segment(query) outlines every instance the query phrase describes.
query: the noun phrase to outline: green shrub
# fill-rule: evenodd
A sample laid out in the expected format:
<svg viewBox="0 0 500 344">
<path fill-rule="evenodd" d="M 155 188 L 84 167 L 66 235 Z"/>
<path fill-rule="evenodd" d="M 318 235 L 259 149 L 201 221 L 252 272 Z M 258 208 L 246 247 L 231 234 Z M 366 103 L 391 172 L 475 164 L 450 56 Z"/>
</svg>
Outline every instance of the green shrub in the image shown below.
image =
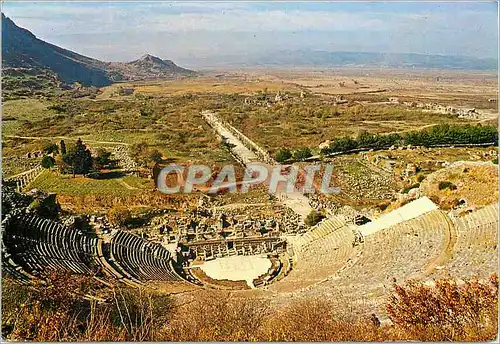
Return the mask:
<svg viewBox="0 0 500 344">
<path fill-rule="evenodd" d="M 110 164 L 111 160 L 110 158 L 111 154 L 112 153 L 101 148 L 97 150 L 97 157 L 95 158 L 95 162 L 97 166 L 101 168 Z"/>
<path fill-rule="evenodd" d="M 55 164 L 55 160 L 53 157 L 46 155 L 42 158 L 41 164 L 43 168 L 48 169 L 54 166 Z"/>
<path fill-rule="evenodd" d="M 411 185 L 407 187 L 406 186 L 403 190 L 403 193 L 406 194 L 412 189 L 417 188 L 420 186 L 420 183 L 416 183 Z"/>
<path fill-rule="evenodd" d="M 131 213 L 129 209 L 125 207 L 112 207 L 107 213 L 107 217 L 110 223 L 113 225 L 120 227 L 126 226 L 131 220 L 132 218 Z"/>
<path fill-rule="evenodd" d="M 313 226 L 320 222 L 326 217 L 321 213 L 315 210 L 312 210 L 307 216 L 304 222 L 305 224 L 309 226 Z"/>
<path fill-rule="evenodd" d="M 56 194 L 51 194 L 44 196 L 40 196 L 31 203 L 29 207 L 35 211 L 38 215 L 45 218 L 54 219 L 58 218 L 60 207 L 59 203 L 58 203 L 56 198 Z"/>
<path fill-rule="evenodd" d="M 312 153 L 310 148 L 304 147 L 306 148 L 301 148 L 294 151 L 293 156 L 294 159 L 298 161 L 303 161 L 312 156 Z"/>
<path fill-rule="evenodd" d="M 284 162 L 292 157 L 292 154 L 289 149 L 282 148 L 276 153 L 275 160 L 280 163 Z"/>
<path fill-rule="evenodd" d="M 448 181 L 440 181 L 438 185 L 439 190 L 442 190 L 447 189 L 454 190 L 458 188 L 452 183 Z"/>
<path fill-rule="evenodd" d="M 44 145 L 43 151 L 47 154 L 53 153 L 58 153 L 59 149 L 58 145 L 54 143 L 50 143 L 45 146 Z"/>
</svg>

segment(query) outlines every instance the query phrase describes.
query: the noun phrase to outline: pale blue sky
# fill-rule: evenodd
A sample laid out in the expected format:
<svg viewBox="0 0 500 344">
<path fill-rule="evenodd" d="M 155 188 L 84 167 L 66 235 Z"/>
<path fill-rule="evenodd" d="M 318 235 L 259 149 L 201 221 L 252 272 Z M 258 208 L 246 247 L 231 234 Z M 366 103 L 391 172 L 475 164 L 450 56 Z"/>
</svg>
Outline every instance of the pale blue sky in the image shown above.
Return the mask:
<svg viewBox="0 0 500 344">
<path fill-rule="evenodd" d="M 104 60 L 125 61 L 134 59 L 145 53 L 171 59 L 188 66 L 203 65 L 203 60 L 209 61 L 221 56 L 228 59 L 270 51 L 304 49 L 338 51 L 403 52 L 490 57 L 497 57 L 497 3 L 493 1 L 469 3 L 430 2 L 422 3 L 410 2 L 360 3 L 328 2 L 313 3 L 295 2 L 73 2 L 7 2 L 3 3 L 3 12 L 20 26 L 29 29 L 39 38 L 86 55 Z"/>
</svg>

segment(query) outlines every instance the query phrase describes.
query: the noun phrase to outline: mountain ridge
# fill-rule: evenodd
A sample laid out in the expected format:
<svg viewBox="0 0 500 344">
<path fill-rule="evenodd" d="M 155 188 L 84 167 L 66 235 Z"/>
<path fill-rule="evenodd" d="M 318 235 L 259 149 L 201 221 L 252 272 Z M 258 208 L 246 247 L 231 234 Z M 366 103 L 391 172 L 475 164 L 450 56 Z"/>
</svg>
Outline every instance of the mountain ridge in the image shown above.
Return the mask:
<svg viewBox="0 0 500 344">
<path fill-rule="evenodd" d="M 249 68 L 253 67 L 286 68 L 291 67 L 298 68 L 303 67 L 307 68 L 316 67 L 326 68 L 347 67 L 374 68 L 433 69 L 456 70 L 486 70 L 497 71 L 497 58 L 482 58 L 463 56 L 411 53 L 362 52 L 344 51 L 330 51 L 301 49 L 303 50 L 286 50 L 268 51 L 264 53 L 256 53 L 245 55 L 222 55 L 215 57 L 205 57 L 201 62 L 195 58 L 188 59 L 184 62 L 202 69 L 229 67 L 230 68 Z"/>
<path fill-rule="evenodd" d="M 2 13 L 2 68 L 20 68 L 44 70 L 48 70 L 56 74 L 63 83 L 69 84 L 77 82 L 87 86 L 105 86 L 117 81 L 128 81 L 154 79 L 173 79 L 195 75 L 196 72 L 177 66 L 172 60 L 163 60 L 158 57 L 146 54 L 137 60 L 126 62 L 105 62 L 89 57 L 41 40 L 28 30 L 20 27 Z"/>
</svg>

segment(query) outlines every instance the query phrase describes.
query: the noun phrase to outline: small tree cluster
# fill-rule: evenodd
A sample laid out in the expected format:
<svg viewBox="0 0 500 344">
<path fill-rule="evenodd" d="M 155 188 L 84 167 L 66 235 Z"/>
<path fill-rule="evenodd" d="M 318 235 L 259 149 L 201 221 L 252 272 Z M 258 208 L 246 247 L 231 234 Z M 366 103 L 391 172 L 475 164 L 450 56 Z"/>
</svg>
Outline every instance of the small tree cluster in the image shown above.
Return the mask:
<svg viewBox="0 0 500 344">
<path fill-rule="evenodd" d="M 438 185 L 438 189 L 441 190 L 449 189 L 452 190 L 456 190 L 457 188 L 452 182 L 448 181 L 440 181 Z"/>
<path fill-rule="evenodd" d="M 56 162 L 54 158 L 50 156 L 46 155 L 42 158 L 41 165 L 42 167 L 46 169 L 48 169 L 54 166 L 55 166 Z"/>
<path fill-rule="evenodd" d="M 439 145 L 466 144 L 484 144 L 489 143 L 496 144 L 498 140 L 498 132 L 496 126 L 466 125 L 457 125 L 441 124 L 428 128 L 409 132 L 403 135 L 394 133 L 390 134 L 370 134 L 366 132 L 362 132 L 355 138 L 347 136 L 335 138 L 328 148 L 322 149 L 321 154 L 328 154 L 338 152 L 344 152 L 356 149 L 385 149 L 395 145 L 411 145 L 429 147 Z"/>
<path fill-rule="evenodd" d="M 54 143 L 50 143 L 46 145 L 45 145 L 43 149 L 43 151 L 45 154 L 58 153 L 59 151 L 59 147 Z"/>
<path fill-rule="evenodd" d="M 312 153 L 310 148 L 304 147 L 306 148 L 300 148 L 294 151 L 293 154 L 293 158 L 297 161 L 303 161 L 312 156 Z"/>
<path fill-rule="evenodd" d="M 113 162 L 111 159 L 111 152 L 105 150 L 101 148 L 97 150 L 97 155 L 94 159 L 94 164 L 96 168 L 101 169 L 108 166 Z"/>
<path fill-rule="evenodd" d="M 81 174 L 85 175 L 89 173 L 93 166 L 93 160 L 90 152 L 80 138 L 78 139 L 74 148 L 70 150 L 64 155 L 62 157 L 63 162 L 69 166 L 69 170 L 74 174 Z"/>
<path fill-rule="evenodd" d="M 304 148 L 299 148 L 293 151 L 293 152 L 287 148 L 283 148 L 278 151 L 275 156 L 275 160 L 280 163 L 281 163 L 285 162 L 293 157 L 294 160 L 299 161 L 304 161 L 308 158 L 312 156 L 312 152 L 310 148 L 306 147 L 302 147 Z"/>
<path fill-rule="evenodd" d="M 279 163 L 282 163 L 288 160 L 292 157 L 292 154 L 290 150 L 285 148 L 282 148 L 277 152 L 275 156 L 275 160 Z"/>
</svg>

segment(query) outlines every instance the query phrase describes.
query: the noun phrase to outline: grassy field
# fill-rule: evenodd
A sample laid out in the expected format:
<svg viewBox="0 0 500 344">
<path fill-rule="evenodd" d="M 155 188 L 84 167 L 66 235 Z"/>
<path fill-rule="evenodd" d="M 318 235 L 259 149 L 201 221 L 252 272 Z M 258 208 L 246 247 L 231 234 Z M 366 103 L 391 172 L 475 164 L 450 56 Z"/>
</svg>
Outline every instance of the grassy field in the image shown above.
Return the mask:
<svg viewBox="0 0 500 344">
<path fill-rule="evenodd" d="M 80 176 L 64 175 L 54 171 L 46 170 L 35 180 L 29 185 L 30 189 L 36 188 L 44 191 L 56 193 L 59 195 L 80 196 L 91 195 L 89 194 L 122 197 L 139 194 L 145 190 L 152 190 L 153 186 L 151 180 L 131 176 L 127 176 L 120 178 L 104 179 L 98 180 Z"/>
<path fill-rule="evenodd" d="M 42 99 L 29 98 L 5 101 L 3 111 L 2 136 L 4 164 L 11 173 L 20 172 L 19 159 L 10 161 L 10 157 L 41 149 L 50 142 L 59 143 L 61 136 L 73 139 L 80 137 L 92 148 L 103 146 L 113 147 L 108 142 L 124 143 L 131 146 L 145 142 L 149 151 L 158 150 L 168 162 L 222 164 L 233 162 L 233 158 L 201 116 L 202 109 L 212 110 L 273 154 L 281 147 L 291 148 L 310 147 L 317 154 L 319 143 L 345 135 L 355 136 L 364 131 L 375 133 L 401 132 L 441 123 L 475 123 L 454 116 L 432 113 L 397 105 L 383 104 L 389 95 L 395 95 L 403 99 L 428 100 L 433 99 L 447 104 L 455 99 L 460 104 L 486 101 L 496 81 L 489 78 L 484 86 L 480 84 L 482 76 L 476 76 L 472 79 L 454 79 L 446 75 L 438 82 L 428 75 L 413 77 L 398 75 L 391 80 L 378 76 L 347 74 L 329 75 L 329 71 L 307 74 L 288 71 L 284 74 L 260 73 L 227 73 L 173 81 L 122 83 L 103 88 L 97 96 L 76 97 L 71 91 Z M 148 181 L 127 177 L 104 180 L 96 180 L 79 177 L 61 176 L 47 171 L 32 186 L 64 195 L 78 197 L 92 194 L 113 197 L 132 197 L 148 188 Z M 406 162 L 437 159 L 471 159 L 471 153 L 481 150 L 458 150 L 436 154 L 429 152 L 391 152 L 393 156 L 402 155 L 403 164 L 396 169 L 404 169 Z M 346 164 L 346 175 L 364 174 L 364 170 L 355 164 Z M 134 87 L 134 94 L 124 95 L 119 92 L 119 87 Z M 11 135 L 41 137 L 46 139 L 26 139 L 7 137 Z M 343 94 L 346 103 L 337 104 L 338 94 Z M 274 100 L 278 91 L 285 96 L 283 100 Z M 371 89 L 386 89 L 384 92 L 365 93 Z M 266 195 L 260 195 L 255 199 L 263 201 Z M 479 88 L 468 90 L 471 84 Z M 305 91 L 305 97 L 301 97 L 301 91 Z"/>
<path fill-rule="evenodd" d="M 4 102 L 4 124 L 3 128 L 4 156 L 23 154 L 31 150 L 37 150 L 44 146 L 40 142 L 36 143 L 28 140 L 11 142 L 4 136 L 11 135 L 54 138 L 51 142 L 60 142 L 59 136 L 76 138 L 80 137 L 84 140 L 119 142 L 131 144 L 145 142 L 153 149 L 159 150 L 164 156 L 177 161 L 231 161 L 232 159 L 200 115 L 205 100 L 187 97 L 153 98 L 140 98 L 134 99 L 111 99 L 103 100 L 58 98 L 51 101 L 43 101 L 35 99 L 24 99 Z"/>
<path fill-rule="evenodd" d="M 73 98 L 70 93 L 47 100 L 23 99 L 5 102 L 3 131 L 5 135 L 46 136 L 62 136 L 81 137 L 87 140 L 122 142 L 132 144 L 144 142 L 176 161 L 232 161 L 230 157 L 200 115 L 202 109 L 211 109 L 271 152 L 285 146 L 290 148 L 307 147 L 316 149 L 320 143 L 342 135 L 356 135 L 362 131 L 377 133 L 397 132 L 439 123 L 457 123 L 467 122 L 453 116 L 426 112 L 401 106 L 378 104 L 387 100 L 389 96 L 397 95 L 402 99 L 442 102 L 449 105 L 454 98 L 457 105 L 486 103 L 489 108 L 496 107 L 495 103 L 488 103 L 489 90 L 493 85 L 489 78 L 483 88 L 479 83 L 481 76 L 463 81 L 446 76 L 438 82 L 429 75 L 399 75 L 394 79 L 366 74 L 355 77 L 349 73 L 345 76 L 328 73 L 295 73 L 291 71 L 287 74 L 229 73 L 172 81 L 121 83 L 105 87 L 94 100 L 89 97 Z M 132 87 L 135 91 L 130 95 L 119 95 L 119 87 Z M 275 104 L 274 99 L 278 91 L 291 97 Z M 427 94 L 419 98 L 417 90 L 430 90 L 437 95 L 433 98 Z M 460 92 L 469 84 L 479 87 L 481 91 Z M 336 105 L 337 94 L 343 94 L 348 103 Z M 365 93 L 371 89 L 384 89 L 388 87 L 388 91 L 379 93 Z M 301 90 L 306 90 L 306 98 L 299 98 Z M 321 93 L 321 88 L 331 88 L 332 92 Z M 339 86 L 339 82 L 344 82 L 345 86 Z M 3 155 L 11 154 L 7 149 Z"/>
<path fill-rule="evenodd" d="M 2 135 L 15 135 L 23 132 L 24 129 L 32 122 L 36 122 L 45 120 L 55 116 L 57 112 L 48 108 L 52 103 L 49 101 L 37 99 L 31 99 L 22 99 L 6 101 L 2 105 Z"/>
</svg>

